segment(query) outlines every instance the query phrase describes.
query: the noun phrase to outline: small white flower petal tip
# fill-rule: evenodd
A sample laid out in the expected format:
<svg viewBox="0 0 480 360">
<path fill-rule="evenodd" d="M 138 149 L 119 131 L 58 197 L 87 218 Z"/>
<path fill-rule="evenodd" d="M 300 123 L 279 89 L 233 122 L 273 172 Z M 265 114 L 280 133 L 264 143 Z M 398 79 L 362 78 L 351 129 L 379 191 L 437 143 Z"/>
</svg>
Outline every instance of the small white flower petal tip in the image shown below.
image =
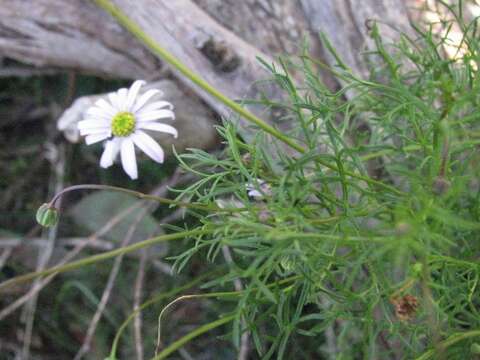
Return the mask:
<svg viewBox="0 0 480 360">
<path fill-rule="evenodd" d="M 247 193 L 247 195 L 255 200 L 262 200 L 266 197 L 272 195 L 272 191 L 270 185 L 265 181 L 261 179 L 254 179 L 254 183 L 249 183 L 245 185 Z"/>
<path fill-rule="evenodd" d="M 146 81 L 138 80 L 133 83 L 129 89 L 123 88 L 115 92 L 108 94 L 108 99 L 100 99 L 85 112 L 86 118 L 78 124 L 78 129 L 85 138 L 87 145 L 106 140 L 105 147 L 100 160 L 100 167 L 105 168 L 112 166 L 119 153 L 120 154 L 122 167 L 131 179 L 138 179 L 138 171 L 135 150 L 135 145 L 153 160 L 162 164 L 164 160 L 164 152 L 161 146 L 144 131 L 156 131 L 169 134 L 177 138 L 179 132 L 172 126 L 157 121 L 161 119 L 175 119 L 172 104 L 166 101 L 151 101 L 163 93 L 158 89 L 150 89 L 140 95 L 141 89 Z"/>
</svg>

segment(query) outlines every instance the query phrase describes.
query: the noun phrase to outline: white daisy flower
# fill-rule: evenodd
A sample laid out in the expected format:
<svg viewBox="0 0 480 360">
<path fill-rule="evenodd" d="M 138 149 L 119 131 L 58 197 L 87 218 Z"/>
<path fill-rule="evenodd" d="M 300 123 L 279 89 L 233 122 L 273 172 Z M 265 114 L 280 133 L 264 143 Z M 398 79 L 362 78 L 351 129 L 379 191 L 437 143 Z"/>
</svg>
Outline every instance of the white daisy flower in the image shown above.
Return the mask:
<svg viewBox="0 0 480 360">
<path fill-rule="evenodd" d="M 86 118 L 78 123 L 79 134 L 85 137 L 86 144 L 90 145 L 105 140 L 105 148 L 100 160 L 100 167 L 107 168 L 112 166 L 119 152 L 123 169 L 132 179 L 136 179 L 138 175 L 134 144 L 157 163 L 164 163 L 164 152 L 160 145 L 144 131 L 149 130 L 167 133 L 172 135 L 176 138 L 178 134 L 175 127 L 156 121 L 160 119 L 174 119 L 173 105 L 166 101 L 151 101 L 155 95 L 161 94 L 160 90 L 152 89 L 139 96 L 139 91 L 146 81 L 136 80 L 129 89 L 123 88 L 108 95 L 108 100 L 100 99 L 90 108 L 86 112 Z"/>
</svg>

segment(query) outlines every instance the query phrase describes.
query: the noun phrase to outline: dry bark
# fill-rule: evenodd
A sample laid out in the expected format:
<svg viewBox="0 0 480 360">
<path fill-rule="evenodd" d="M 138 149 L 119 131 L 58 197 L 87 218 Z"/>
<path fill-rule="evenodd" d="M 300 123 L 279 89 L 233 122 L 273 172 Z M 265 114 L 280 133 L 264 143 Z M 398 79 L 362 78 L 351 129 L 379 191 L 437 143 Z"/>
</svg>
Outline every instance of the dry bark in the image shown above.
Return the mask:
<svg viewBox="0 0 480 360">
<path fill-rule="evenodd" d="M 151 79 L 161 68 L 160 62 L 107 14 L 99 10 L 90 0 L 34 0 L 0 0 L 0 56 L 11 58 L 36 66 L 77 70 L 82 72 L 105 76 L 125 78 L 142 78 Z"/>
<path fill-rule="evenodd" d="M 243 1 L 231 0 L 193 0 L 220 24 L 241 37 L 248 42 L 253 44 L 264 53 L 276 55 L 285 54 L 294 54 L 300 51 L 303 38 L 310 35 L 308 19 L 298 1 L 286 0 L 247 0 Z M 316 41 L 311 45 L 316 47 Z"/>
<path fill-rule="evenodd" d="M 406 1 L 390 0 L 340 0 L 324 0 L 320 1 L 314 0 L 301 0 L 302 7 L 307 15 L 311 30 L 317 33 L 322 32 L 327 36 L 344 62 L 358 75 L 367 76 L 368 72 L 363 52 L 372 45 L 369 35 L 369 23 L 374 21 L 380 26 L 382 36 L 394 42 L 398 37 L 400 32 L 409 32 L 410 27 Z M 331 65 L 335 65 L 336 61 L 330 54 L 326 53 L 326 60 Z"/>
</svg>

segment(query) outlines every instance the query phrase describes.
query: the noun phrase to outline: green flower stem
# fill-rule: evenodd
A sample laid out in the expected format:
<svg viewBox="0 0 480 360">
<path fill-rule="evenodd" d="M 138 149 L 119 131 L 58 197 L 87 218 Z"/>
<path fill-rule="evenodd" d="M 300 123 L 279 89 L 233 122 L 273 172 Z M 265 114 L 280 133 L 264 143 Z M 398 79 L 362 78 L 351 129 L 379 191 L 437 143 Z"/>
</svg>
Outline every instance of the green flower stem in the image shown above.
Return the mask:
<svg viewBox="0 0 480 360">
<path fill-rule="evenodd" d="M 156 360 L 165 359 L 169 355 L 177 350 L 185 344 L 191 340 L 215 328 L 225 324 L 234 320 L 237 314 L 233 314 L 228 316 L 223 317 L 217 320 L 201 326 L 188 334 L 177 340 L 166 348 L 151 360 Z"/>
<path fill-rule="evenodd" d="M 449 347 L 463 340 L 474 337 L 480 337 L 480 330 L 475 330 L 462 333 L 457 333 L 452 335 L 445 340 L 438 344 L 438 348 L 444 350 Z M 417 360 L 427 360 L 433 357 L 437 353 L 436 349 L 431 349 L 424 353 L 420 356 L 415 359 Z"/>
<path fill-rule="evenodd" d="M 334 171 L 339 173 L 343 172 L 343 174 L 363 181 L 371 185 L 375 185 L 384 188 L 384 189 L 401 196 L 405 194 L 394 187 L 366 176 L 360 175 L 350 171 L 344 170 L 340 171 L 338 167 L 323 160 L 319 157 L 314 159 L 318 163 Z"/>
<path fill-rule="evenodd" d="M 156 201 L 162 204 L 173 205 L 181 207 L 190 208 L 199 210 L 214 211 L 239 212 L 247 210 L 244 208 L 221 208 L 217 206 L 182 202 L 157 196 L 143 193 L 137 191 L 114 186 L 94 184 L 83 184 L 67 187 L 55 195 L 48 205 L 53 209 L 57 200 L 66 193 L 71 191 L 78 190 L 92 189 L 122 192 L 131 195 L 140 199 L 151 200 Z"/>
<path fill-rule="evenodd" d="M 39 277 L 47 276 L 56 273 L 60 273 L 77 269 L 81 267 L 112 258 L 116 256 L 135 251 L 139 249 L 163 242 L 185 238 L 205 234 L 211 233 L 211 230 L 193 230 L 158 236 L 124 247 L 89 257 L 60 266 L 55 266 L 42 271 L 27 273 L 27 274 L 15 277 L 0 284 L 0 293 L 5 289 L 13 285 L 27 282 Z"/>
<path fill-rule="evenodd" d="M 364 243 L 368 242 L 375 243 L 388 243 L 396 239 L 392 236 L 361 236 L 339 235 L 335 235 L 324 233 L 301 233 L 293 231 L 286 231 L 283 229 L 277 232 L 272 232 L 271 234 L 267 235 L 267 239 L 284 240 L 290 239 L 303 240 L 301 239 L 310 240 L 331 240 L 340 242 L 345 244 L 349 243 L 354 244 Z"/>
<path fill-rule="evenodd" d="M 106 11 L 112 16 L 124 27 L 147 47 L 157 56 L 168 63 L 190 80 L 231 109 L 249 121 L 255 124 L 265 131 L 299 152 L 304 153 L 305 149 L 300 145 L 291 140 L 289 137 L 283 134 L 270 125 L 239 105 L 202 79 L 193 72 L 179 60 L 149 36 L 132 20 L 109 0 L 93 0 L 97 5 Z"/>
</svg>

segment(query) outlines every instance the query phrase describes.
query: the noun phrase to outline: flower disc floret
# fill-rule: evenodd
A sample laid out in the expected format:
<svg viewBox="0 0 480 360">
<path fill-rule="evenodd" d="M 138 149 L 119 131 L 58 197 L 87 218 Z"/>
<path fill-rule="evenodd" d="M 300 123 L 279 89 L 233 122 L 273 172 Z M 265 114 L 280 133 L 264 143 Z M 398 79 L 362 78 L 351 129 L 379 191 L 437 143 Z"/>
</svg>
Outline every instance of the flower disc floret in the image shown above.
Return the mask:
<svg viewBox="0 0 480 360">
<path fill-rule="evenodd" d="M 114 136 L 121 137 L 125 137 L 133 133 L 135 129 L 136 121 L 135 117 L 132 113 L 128 112 L 121 112 L 113 117 L 111 125 L 112 133 Z"/>
</svg>

